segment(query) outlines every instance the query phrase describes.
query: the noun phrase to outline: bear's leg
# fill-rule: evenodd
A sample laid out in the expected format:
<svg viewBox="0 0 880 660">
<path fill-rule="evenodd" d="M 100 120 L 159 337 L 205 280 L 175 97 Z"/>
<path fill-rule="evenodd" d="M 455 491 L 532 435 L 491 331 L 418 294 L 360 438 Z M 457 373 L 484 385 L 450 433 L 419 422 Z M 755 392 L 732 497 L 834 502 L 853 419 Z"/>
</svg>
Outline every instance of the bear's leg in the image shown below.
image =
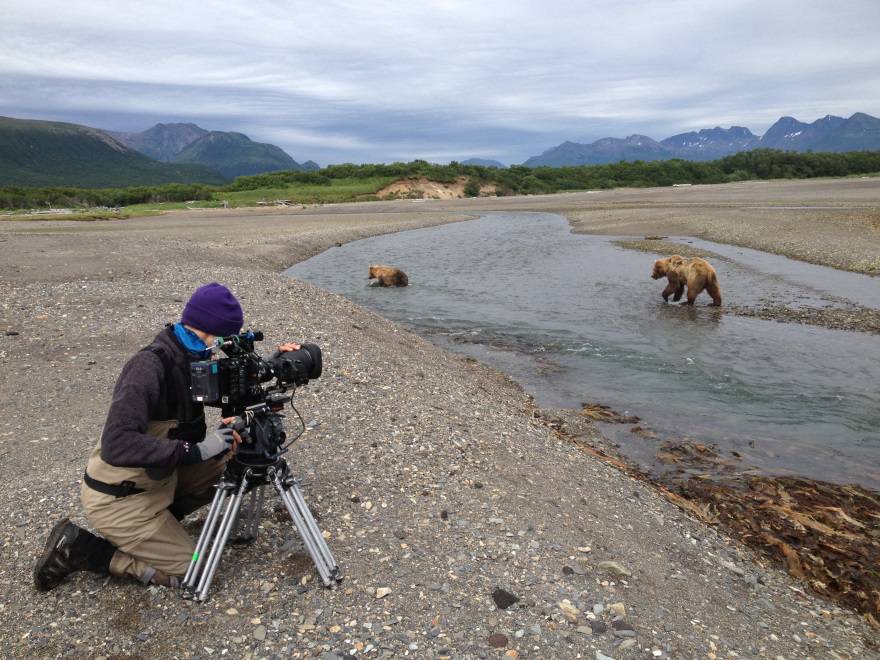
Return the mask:
<svg viewBox="0 0 880 660">
<path fill-rule="evenodd" d="M 682 298 L 683 293 L 684 293 L 685 286 L 682 282 L 678 287 L 673 298 L 673 300 L 677 302 L 678 301 Z"/>
<path fill-rule="evenodd" d="M 718 285 L 716 280 L 707 285 L 706 290 L 708 294 L 712 297 L 713 301 L 710 306 L 722 306 L 722 301 L 720 288 Z"/>
<path fill-rule="evenodd" d="M 670 280 L 666 287 L 664 289 L 662 293 L 663 298 L 665 302 L 668 302 L 669 296 L 675 292 L 676 288 L 674 283 Z"/>
<path fill-rule="evenodd" d="M 701 282 L 694 285 L 695 286 L 688 285 L 687 298 L 686 302 L 680 303 L 687 305 L 694 305 L 697 297 L 703 290 L 703 285 Z"/>
</svg>

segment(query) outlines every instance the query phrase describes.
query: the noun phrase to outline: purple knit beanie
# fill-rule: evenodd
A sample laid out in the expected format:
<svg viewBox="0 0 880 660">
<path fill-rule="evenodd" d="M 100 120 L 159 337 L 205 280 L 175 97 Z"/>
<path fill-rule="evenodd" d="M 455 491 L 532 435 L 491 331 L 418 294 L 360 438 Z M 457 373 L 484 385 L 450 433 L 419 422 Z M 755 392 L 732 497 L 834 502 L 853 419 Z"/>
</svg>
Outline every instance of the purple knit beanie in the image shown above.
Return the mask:
<svg viewBox="0 0 880 660">
<path fill-rule="evenodd" d="M 239 333 L 243 324 L 243 311 L 238 301 L 226 287 L 218 283 L 214 282 L 199 287 L 192 295 L 184 309 L 181 318 L 181 322 L 194 328 L 216 336 L 227 336 Z"/>
</svg>

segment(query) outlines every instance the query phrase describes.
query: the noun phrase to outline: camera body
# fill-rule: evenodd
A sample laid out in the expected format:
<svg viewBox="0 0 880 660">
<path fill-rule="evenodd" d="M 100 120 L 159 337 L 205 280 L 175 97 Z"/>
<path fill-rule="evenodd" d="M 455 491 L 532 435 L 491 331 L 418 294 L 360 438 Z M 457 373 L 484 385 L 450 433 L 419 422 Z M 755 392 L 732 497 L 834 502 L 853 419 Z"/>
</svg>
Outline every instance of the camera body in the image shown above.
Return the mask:
<svg viewBox="0 0 880 660">
<path fill-rule="evenodd" d="M 298 351 L 276 352 L 266 359 L 255 352 L 255 342 L 263 340 L 263 333 L 250 331 L 230 337 L 220 338 L 217 344 L 226 356 L 219 359 L 194 362 L 190 364 L 191 396 L 193 401 L 220 408 L 223 418 L 236 417 L 230 425 L 243 438 L 236 457 L 237 462 L 250 467 L 268 465 L 277 460 L 286 439 L 280 413 L 286 403 L 291 401 L 292 395 L 288 390 L 306 384 L 312 379 L 320 377 L 322 370 L 322 355 L 320 347 L 314 344 L 303 344 Z"/>
<path fill-rule="evenodd" d="M 278 352 L 265 359 L 255 352 L 255 342 L 263 340 L 263 333 L 249 331 L 235 336 L 220 338 L 218 346 L 227 356 L 216 360 L 194 362 L 190 364 L 191 394 L 193 401 L 220 408 L 224 417 L 241 415 L 247 407 L 266 402 L 270 395 L 284 392 L 288 389 L 307 384 L 311 379 L 318 378 L 322 371 L 322 352 L 316 344 L 304 344 L 298 351 Z M 265 388 L 262 384 L 274 380 L 274 382 Z"/>
</svg>

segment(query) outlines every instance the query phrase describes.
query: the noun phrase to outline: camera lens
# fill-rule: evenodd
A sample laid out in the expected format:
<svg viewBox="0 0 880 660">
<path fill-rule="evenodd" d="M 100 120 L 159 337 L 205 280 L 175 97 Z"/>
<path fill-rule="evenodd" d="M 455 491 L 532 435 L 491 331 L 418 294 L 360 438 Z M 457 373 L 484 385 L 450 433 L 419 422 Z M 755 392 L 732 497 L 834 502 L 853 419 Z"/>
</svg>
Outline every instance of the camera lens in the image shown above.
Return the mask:
<svg viewBox="0 0 880 660">
<path fill-rule="evenodd" d="M 283 352 L 271 361 L 272 367 L 276 376 L 284 383 L 292 383 L 298 385 L 306 384 L 309 380 L 317 378 L 322 374 L 322 355 L 320 347 L 314 344 L 303 344 L 299 350 Z"/>
<path fill-rule="evenodd" d="M 304 382 L 308 380 L 318 378 L 322 372 L 322 355 L 320 347 L 314 344 L 303 344 L 300 350 L 283 353 L 282 358 L 289 363 L 296 374 L 296 381 L 302 380 Z"/>
</svg>

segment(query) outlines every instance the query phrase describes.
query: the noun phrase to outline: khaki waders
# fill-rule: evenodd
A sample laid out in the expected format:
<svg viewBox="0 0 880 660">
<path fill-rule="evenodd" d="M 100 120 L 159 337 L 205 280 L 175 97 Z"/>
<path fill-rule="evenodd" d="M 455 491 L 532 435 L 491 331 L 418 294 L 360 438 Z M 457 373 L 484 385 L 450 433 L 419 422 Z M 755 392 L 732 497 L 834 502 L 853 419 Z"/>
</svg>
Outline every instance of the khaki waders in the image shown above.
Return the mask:
<svg viewBox="0 0 880 660">
<path fill-rule="evenodd" d="M 194 551 L 194 541 L 177 520 L 211 502 L 214 496 L 214 488 L 224 469 L 229 453 L 219 458 L 184 466 L 149 469 L 111 466 L 100 458 L 100 441 L 91 454 L 86 471 L 91 478 L 109 484 L 133 483 L 134 487 L 143 491 L 123 497 L 117 497 L 94 490 L 84 482 L 81 487 L 81 501 L 87 518 L 94 529 L 118 548 L 110 563 L 110 573 L 117 576 L 131 575 L 146 584 L 151 583 L 176 587 L 177 580 L 185 574 Z M 177 425 L 176 419 L 149 423 L 147 434 L 165 439 L 169 430 Z"/>
</svg>

